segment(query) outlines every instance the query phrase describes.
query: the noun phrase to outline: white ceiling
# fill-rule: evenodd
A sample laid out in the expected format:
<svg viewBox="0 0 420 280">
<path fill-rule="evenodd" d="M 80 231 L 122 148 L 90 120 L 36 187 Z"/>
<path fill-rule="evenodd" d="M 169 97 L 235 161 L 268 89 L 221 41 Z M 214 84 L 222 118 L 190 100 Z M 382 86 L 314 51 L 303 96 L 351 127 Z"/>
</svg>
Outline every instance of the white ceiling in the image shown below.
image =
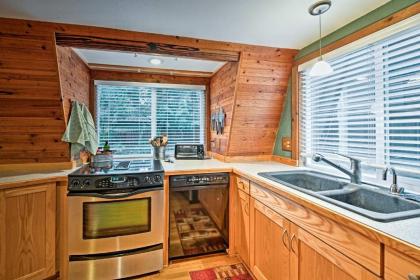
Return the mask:
<svg viewBox="0 0 420 280">
<path fill-rule="evenodd" d="M 307 13 L 307 8 L 317 0 L 37 0 L 0 0 L 0 17 L 20 18 L 98 26 L 182 36 L 279 47 L 300 49 L 317 39 L 317 19 Z M 389 1 L 390 0 L 332 0 L 332 6 L 330 10 L 323 18 L 324 34 L 328 34 Z"/>
<path fill-rule="evenodd" d="M 131 52 L 103 51 L 99 50 L 81 49 L 74 49 L 85 62 L 89 64 L 102 64 L 123 66 L 152 68 L 161 69 L 183 70 L 209 72 L 215 72 L 225 63 L 223 62 L 183 58 L 179 58 L 168 56 L 158 56 L 142 54 L 135 54 Z M 159 58 L 164 62 L 159 65 L 153 65 L 148 61 L 152 58 Z"/>
</svg>

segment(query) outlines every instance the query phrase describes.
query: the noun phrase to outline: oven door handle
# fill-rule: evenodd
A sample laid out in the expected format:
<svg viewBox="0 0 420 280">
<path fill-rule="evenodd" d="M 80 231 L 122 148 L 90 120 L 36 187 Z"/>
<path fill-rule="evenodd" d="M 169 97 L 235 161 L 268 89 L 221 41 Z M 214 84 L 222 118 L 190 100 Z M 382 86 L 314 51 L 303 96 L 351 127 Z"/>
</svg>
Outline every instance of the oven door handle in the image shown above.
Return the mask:
<svg viewBox="0 0 420 280">
<path fill-rule="evenodd" d="M 125 198 L 138 194 L 152 191 L 156 191 L 163 190 L 163 186 L 159 186 L 157 187 L 153 187 L 145 189 L 138 189 L 133 191 L 117 193 L 107 193 L 87 192 L 83 192 L 73 193 L 69 192 L 67 196 L 78 196 L 95 197 L 107 199 Z"/>
</svg>

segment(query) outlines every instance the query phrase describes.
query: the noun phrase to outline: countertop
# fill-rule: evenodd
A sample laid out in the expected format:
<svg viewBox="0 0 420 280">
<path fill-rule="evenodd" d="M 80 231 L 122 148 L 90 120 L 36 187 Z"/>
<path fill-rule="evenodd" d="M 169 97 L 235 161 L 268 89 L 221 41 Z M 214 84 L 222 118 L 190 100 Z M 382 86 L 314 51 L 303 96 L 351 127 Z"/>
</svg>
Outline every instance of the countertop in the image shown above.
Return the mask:
<svg viewBox="0 0 420 280">
<path fill-rule="evenodd" d="M 212 159 L 207 160 L 178 160 L 173 163 L 163 162 L 163 166 L 165 170 L 165 175 L 188 174 L 218 172 L 234 172 L 240 176 L 244 176 L 256 183 L 269 186 L 272 191 L 282 194 L 287 193 L 289 197 L 305 201 L 313 205 L 315 209 L 325 210 L 349 219 L 374 231 L 377 235 L 382 236 L 384 240 L 390 238 L 398 242 L 402 242 L 420 251 L 420 217 L 404 220 L 385 223 L 375 221 L 309 195 L 270 180 L 258 175 L 259 172 L 281 171 L 294 170 L 302 167 L 294 167 L 271 161 L 267 162 L 255 162 L 227 163 Z M 0 189 L 45 182 L 66 180 L 69 173 L 75 169 L 71 169 L 48 173 L 37 173 L 9 176 L 4 176 L 0 178 Z"/>
<path fill-rule="evenodd" d="M 286 165 L 276 162 L 255 162 L 233 163 L 226 163 L 215 160 L 195 161 L 188 161 L 185 160 L 172 163 L 164 163 L 165 171 L 168 175 L 186 173 L 197 173 L 201 171 L 205 172 L 218 171 L 222 172 L 229 169 L 238 174 L 244 176 L 257 183 L 264 184 L 271 186 L 274 191 L 285 192 L 291 195 L 339 215 L 346 217 L 375 231 L 385 238 L 391 237 L 397 241 L 402 241 L 416 247 L 420 251 L 420 217 L 409 219 L 384 223 L 375 221 L 317 198 L 299 191 L 275 182 L 274 182 L 257 174 L 261 172 L 282 171 L 301 169 L 306 169 L 301 167 L 295 167 Z"/>
</svg>

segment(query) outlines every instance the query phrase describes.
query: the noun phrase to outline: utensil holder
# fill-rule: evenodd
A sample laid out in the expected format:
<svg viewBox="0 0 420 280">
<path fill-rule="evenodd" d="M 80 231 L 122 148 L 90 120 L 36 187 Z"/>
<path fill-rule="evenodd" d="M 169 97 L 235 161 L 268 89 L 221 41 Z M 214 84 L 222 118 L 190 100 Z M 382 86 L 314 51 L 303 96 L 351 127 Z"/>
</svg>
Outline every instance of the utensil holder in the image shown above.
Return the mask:
<svg viewBox="0 0 420 280">
<path fill-rule="evenodd" d="M 166 147 L 164 146 L 160 146 L 162 147 L 153 147 L 153 158 L 156 160 L 165 160 L 165 149 Z"/>
</svg>

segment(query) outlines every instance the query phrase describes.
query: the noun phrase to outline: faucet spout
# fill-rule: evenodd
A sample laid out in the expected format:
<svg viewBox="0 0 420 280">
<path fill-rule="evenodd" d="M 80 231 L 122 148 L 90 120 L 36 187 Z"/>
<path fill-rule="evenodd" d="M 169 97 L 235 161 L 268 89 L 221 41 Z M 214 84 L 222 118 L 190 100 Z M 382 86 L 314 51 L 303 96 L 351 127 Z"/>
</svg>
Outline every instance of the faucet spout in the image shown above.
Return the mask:
<svg viewBox="0 0 420 280">
<path fill-rule="evenodd" d="M 358 159 L 356 159 L 346 155 L 338 154 L 339 155 L 348 158 L 351 162 L 351 166 L 350 170 L 347 169 L 325 158 L 322 154 L 316 153 L 312 156 L 312 158 L 315 162 L 319 162 L 322 161 L 342 172 L 350 177 L 350 180 L 352 183 L 359 184 L 361 183 L 361 161 Z"/>
</svg>

